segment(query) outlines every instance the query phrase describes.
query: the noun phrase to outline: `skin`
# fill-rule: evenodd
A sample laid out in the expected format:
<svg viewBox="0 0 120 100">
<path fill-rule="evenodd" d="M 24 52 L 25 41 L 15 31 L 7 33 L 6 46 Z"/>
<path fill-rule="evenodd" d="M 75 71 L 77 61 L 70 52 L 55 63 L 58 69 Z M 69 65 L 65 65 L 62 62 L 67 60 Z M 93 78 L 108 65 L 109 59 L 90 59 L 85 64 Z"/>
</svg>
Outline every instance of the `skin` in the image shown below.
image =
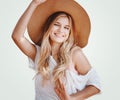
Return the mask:
<svg viewBox="0 0 120 100">
<path fill-rule="evenodd" d="M 34 45 L 25 38 L 24 35 L 25 31 L 27 27 L 27 25 L 33 12 L 36 8 L 39 5 L 47 1 L 48 0 L 32 0 L 32 1 L 28 7 L 20 18 L 15 27 L 12 34 L 12 38 L 16 44 L 25 55 L 29 57 L 34 61 L 36 53 L 36 50 L 35 45 Z M 59 50 L 60 44 L 68 38 L 70 29 L 69 24 L 69 22 L 67 18 L 65 17 L 60 17 L 54 24 L 51 29 L 50 37 L 51 41 L 52 51 L 53 53 Z M 60 80 L 59 79 L 59 84 L 56 88 L 55 86 L 55 90 L 57 94 L 60 98 L 62 100 L 84 100 L 100 92 L 96 87 L 92 86 L 88 86 L 84 89 L 83 90 L 71 95 L 68 94 L 65 89 L 64 86 Z M 82 52 L 82 51 L 80 47 L 74 47 L 72 51 L 72 60 L 75 67 L 74 69 L 79 73 L 77 74 L 81 74 L 83 75 L 87 73 L 90 69 L 91 68 L 89 63 L 86 58 Z"/>
<path fill-rule="evenodd" d="M 60 44 L 67 40 L 70 32 L 70 28 L 69 21 L 67 17 L 61 16 L 58 20 L 54 22 L 52 28 L 51 29 L 50 38 L 52 43 L 59 43 Z"/>
<path fill-rule="evenodd" d="M 53 21 L 53 25 L 50 32 L 50 41 L 52 48 L 52 55 L 54 58 L 54 60 L 55 58 L 57 62 L 57 56 L 56 58 L 57 51 L 58 51 L 60 46 L 63 42 L 67 40 L 70 32 L 70 27 L 68 18 L 66 16 L 62 16 L 54 22 Z"/>
</svg>

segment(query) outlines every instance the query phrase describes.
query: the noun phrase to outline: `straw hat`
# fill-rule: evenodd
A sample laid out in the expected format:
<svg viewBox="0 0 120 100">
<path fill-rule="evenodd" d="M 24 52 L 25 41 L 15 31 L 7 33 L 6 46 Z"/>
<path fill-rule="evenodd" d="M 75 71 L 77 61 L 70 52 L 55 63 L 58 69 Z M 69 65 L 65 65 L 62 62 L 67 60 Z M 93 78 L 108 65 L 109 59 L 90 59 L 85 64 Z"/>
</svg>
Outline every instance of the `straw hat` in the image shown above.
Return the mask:
<svg viewBox="0 0 120 100">
<path fill-rule="evenodd" d="M 86 12 L 82 6 L 75 1 L 73 0 L 47 0 L 46 2 L 38 6 L 35 10 L 33 14 L 34 15 L 32 15 L 27 27 L 28 31 L 28 33 L 31 39 L 35 44 L 40 45 L 42 40 L 42 29 L 43 25 L 47 19 L 50 15 L 56 12 L 62 11 L 68 13 L 72 17 L 74 24 L 74 30 L 75 40 L 78 46 L 80 46 L 82 48 L 86 46 L 87 45 L 90 32 L 90 22 L 88 14 Z"/>
</svg>

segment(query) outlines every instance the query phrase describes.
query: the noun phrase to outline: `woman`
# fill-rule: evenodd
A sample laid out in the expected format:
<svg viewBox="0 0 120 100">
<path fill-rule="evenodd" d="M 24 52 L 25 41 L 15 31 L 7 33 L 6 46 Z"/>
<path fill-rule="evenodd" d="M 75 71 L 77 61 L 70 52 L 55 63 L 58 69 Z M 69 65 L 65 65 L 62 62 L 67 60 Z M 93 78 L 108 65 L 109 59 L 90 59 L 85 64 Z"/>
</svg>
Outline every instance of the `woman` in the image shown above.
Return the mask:
<svg viewBox="0 0 120 100">
<path fill-rule="evenodd" d="M 19 20 L 12 34 L 12 37 L 17 46 L 20 48 L 23 53 L 29 57 L 30 65 L 36 72 L 35 81 L 36 99 L 34 100 L 84 100 L 100 92 L 100 86 L 99 79 L 96 72 L 91 66 L 86 58 L 82 52 L 81 47 L 83 47 L 87 44 L 87 40 L 89 35 L 89 20 L 87 15 L 83 16 L 85 14 L 83 13 L 79 24 L 81 25 L 80 29 L 77 25 L 78 21 L 76 21 L 77 18 L 78 17 L 71 14 L 74 13 L 69 11 L 64 7 L 71 6 L 70 2 L 74 5 L 78 6 L 78 4 L 72 0 L 57 0 L 59 1 L 53 0 L 33 0 Z M 32 43 L 29 41 L 24 37 L 24 33 L 27 27 L 28 25 L 28 32 L 30 36 L 34 43 Z M 86 26 L 88 27 L 84 29 L 87 34 L 88 35 L 83 34 L 81 39 L 77 31 L 80 30 L 80 32 Z M 39 12 L 45 12 L 41 14 L 43 16 L 36 18 L 39 20 L 35 21 L 36 17 Z M 87 19 L 88 26 L 84 24 L 84 27 L 80 23 L 84 22 Z M 56 6 L 52 8 L 56 11 L 54 11 L 50 9 L 51 5 L 52 5 Z M 80 13 L 84 12 L 84 11 L 84 10 L 78 7 L 78 9 L 81 9 Z M 63 5 L 67 1 L 66 5 L 60 8 L 60 7 L 59 6 Z M 59 11 L 58 8 L 59 8 L 61 9 Z M 86 31 L 87 29 L 88 33 Z M 62 9 L 65 8 L 64 10 Z M 46 9 L 48 10 L 43 10 Z M 46 11 L 49 10 L 51 11 Z M 77 40 L 80 39 L 79 41 Z"/>
</svg>

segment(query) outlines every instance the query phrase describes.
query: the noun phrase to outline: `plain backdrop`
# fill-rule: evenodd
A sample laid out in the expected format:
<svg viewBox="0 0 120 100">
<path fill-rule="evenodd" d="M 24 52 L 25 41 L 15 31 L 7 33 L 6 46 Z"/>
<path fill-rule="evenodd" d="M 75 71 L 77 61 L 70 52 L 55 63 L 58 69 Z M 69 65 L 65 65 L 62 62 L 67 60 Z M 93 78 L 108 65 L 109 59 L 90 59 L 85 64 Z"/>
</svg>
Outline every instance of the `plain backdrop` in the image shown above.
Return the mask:
<svg viewBox="0 0 120 100">
<path fill-rule="evenodd" d="M 83 49 L 83 51 L 91 64 L 97 71 L 101 79 L 102 87 L 102 93 L 92 97 L 88 99 L 90 100 L 120 100 L 120 93 L 119 95 L 120 85 L 120 53 L 119 54 L 120 49 L 120 5 L 119 7 L 120 1 L 118 0 L 76 0 L 85 8 L 89 15 L 91 20 L 91 32 L 88 45 Z M 28 60 L 26 56 L 19 50 L 12 40 L 11 37 L 12 32 L 16 23 L 21 15 L 29 4 L 31 0 L 2 0 L 0 4 L 0 100 L 34 100 L 35 91 L 34 90 L 34 80 L 32 80 L 32 79 L 34 75 L 35 74 L 33 70 L 28 67 Z"/>
</svg>

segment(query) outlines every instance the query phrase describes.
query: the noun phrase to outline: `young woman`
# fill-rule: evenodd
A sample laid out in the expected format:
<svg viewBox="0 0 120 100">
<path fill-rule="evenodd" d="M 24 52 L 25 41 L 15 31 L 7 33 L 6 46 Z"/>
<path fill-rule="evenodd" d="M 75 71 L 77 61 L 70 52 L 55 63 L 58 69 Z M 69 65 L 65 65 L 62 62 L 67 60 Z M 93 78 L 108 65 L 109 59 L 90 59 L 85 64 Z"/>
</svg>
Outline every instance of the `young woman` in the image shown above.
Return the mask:
<svg viewBox="0 0 120 100">
<path fill-rule="evenodd" d="M 53 0 L 33 0 L 19 20 L 12 34 L 12 37 L 17 46 L 20 48 L 23 53 L 29 57 L 30 65 L 36 72 L 35 79 L 36 100 L 85 100 L 85 99 L 94 95 L 100 92 L 100 85 L 99 78 L 95 70 L 93 69 L 84 55 L 81 49 L 81 47 L 85 46 L 86 44 L 86 39 L 84 38 L 88 38 L 89 33 L 85 36 L 80 37 L 76 32 L 77 28 L 76 27 L 76 17 L 72 16 L 70 12 L 66 9 L 70 9 L 67 6 L 71 6 L 70 2 L 74 5 L 78 6 L 79 5 L 74 2 L 74 0 L 58 0 L 59 1 Z M 27 27 L 28 25 L 28 31 L 30 36 L 34 43 L 32 43 L 24 37 L 24 33 Z M 56 3 L 57 7 L 53 9 L 59 8 L 62 10 L 55 10 L 54 13 L 48 8 L 52 6 L 50 5 L 55 5 Z M 36 18 L 34 18 L 34 17 L 38 16 L 34 13 L 39 13 L 39 12 L 43 12 L 41 18 L 37 18 L 41 22 L 37 21 L 35 22 Z M 66 1 L 70 1 L 66 4 L 66 8 L 64 6 L 60 8 L 61 5 L 65 4 Z M 82 42 L 77 44 L 77 38 L 79 38 Z M 40 31 L 38 33 L 34 27 L 36 27 L 39 26 L 38 30 Z M 43 8 L 46 9 L 50 10 L 50 11 L 43 10 Z M 40 11 L 38 12 L 37 11 L 38 7 Z M 32 21 L 32 17 L 35 20 L 33 21 Z M 32 22 L 36 23 L 35 24 L 31 24 Z M 86 17 L 87 18 L 89 16 L 85 16 L 84 18 Z M 84 10 L 82 9 L 81 13 Z M 85 20 L 81 19 L 81 20 L 85 21 L 86 19 Z M 81 25 L 80 30 L 82 26 L 82 25 L 79 23 Z M 37 24 L 41 24 L 41 26 L 39 25 Z M 31 29 L 34 28 L 34 30 Z M 75 35 L 77 34 L 77 37 Z M 84 39 L 84 41 L 81 40 Z M 43 7 L 45 6 L 46 8 Z M 65 8 L 64 10 L 62 9 Z"/>
</svg>

